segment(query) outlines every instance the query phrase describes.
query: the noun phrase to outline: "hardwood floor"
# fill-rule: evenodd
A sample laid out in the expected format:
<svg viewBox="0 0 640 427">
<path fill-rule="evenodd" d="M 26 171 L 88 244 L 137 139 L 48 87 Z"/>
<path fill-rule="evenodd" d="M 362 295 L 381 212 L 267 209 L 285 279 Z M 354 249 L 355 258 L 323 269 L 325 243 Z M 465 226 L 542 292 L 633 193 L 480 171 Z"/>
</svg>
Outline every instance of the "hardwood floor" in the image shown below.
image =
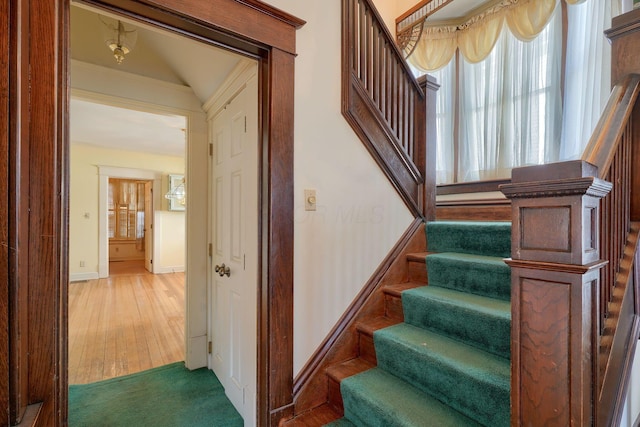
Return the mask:
<svg viewBox="0 0 640 427">
<path fill-rule="evenodd" d="M 184 316 L 185 312 L 184 293 L 184 273 L 154 275 L 130 265 L 120 271 L 113 270 L 110 278 L 69 283 L 69 384 L 81 384 L 124 375 L 184 360 Z"/>
</svg>

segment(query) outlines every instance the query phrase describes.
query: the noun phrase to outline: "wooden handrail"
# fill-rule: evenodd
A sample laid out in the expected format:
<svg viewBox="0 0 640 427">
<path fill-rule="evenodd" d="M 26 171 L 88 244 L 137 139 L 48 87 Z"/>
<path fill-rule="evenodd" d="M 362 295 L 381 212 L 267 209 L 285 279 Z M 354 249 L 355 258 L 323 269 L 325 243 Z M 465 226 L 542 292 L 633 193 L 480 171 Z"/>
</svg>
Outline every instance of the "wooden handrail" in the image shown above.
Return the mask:
<svg viewBox="0 0 640 427">
<path fill-rule="evenodd" d="M 598 177 L 612 183 L 614 188 L 601 202 L 600 228 L 601 258 L 609 262 L 601 270 L 597 321 L 598 351 L 594 356 L 597 362 L 594 379 L 597 425 L 613 425 L 622 415 L 621 398 L 624 394 L 624 387 L 620 387 L 624 382 L 623 362 L 628 355 L 626 347 L 635 348 L 638 336 L 638 313 L 633 301 L 639 298 L 634 292 L 633 273 L 637 249 L 639 224 L 632 221 L 640 219 L 640 212 L 633 212 L 632 194 L 637 194 L 640 171 L 632 167 L 640 161 L 637 157 L 640 136 L 634 129 L 634 119 L 638 122 L 638 95 L 640 91 L 640 74 L 629 74 L 620 80 L 614 87 L 608 103 L 581 159 L 598 166 Z"/>
<path fill-rule="evenodd" d="M 617 149 L 617 144 L 622 141 L 622 135 L 626 129 L 624 125 L 628 122 L 633 110 L 639 92 L 640 80 L 640 74 L 629 74 L 618 83 L 614 87 L 605 108 L 590 140 L 583 152 L 582 159 L 598 167 L 600 178 L 604 179 L 610 168 L 613 157 Z"/>
<path fill-rule="evenodd" d="M 379 14 L 370 0 L 342 0 L 342 113 L 416 217 L 424 216 L 435 204 L 435 167 L 427 168 L 427 134 L 435 135 L 435 108 L 428 108 L 427 103 L 435 104 L 435 96 L 425 96 L 425 92 L 413 75 L 394 40 Z M 426 93 L 434 93 L 437 87 L 434 81 L 426 79 Z"/>
<path fill-rule="evenodd" d="M 622 414 L 622 403 L 626 394 L 631 356 L 634 352 L 640 331 L 640 297 L 638 293 L 638 242 L 640 231 L 640 209 L 631 196 L 640 192 L 640 170 L 631 166 L 640 163 L 640 75 L 631 74 L 621 79 L 613 89 L 608 103 L 580 161 L 567 162 L 513 169 L 511 183 L 500 186 L 504 194 L 512 200 L 513 231 L 512 240 L 512 302 L 512 424 L 545 424 L 551 420 L 565 420 L 567 424 L 608 426 L 617 424 Z M 565 391 L 571 395 L 571 402 L 560 402 L 557 397 Z M 545 358 L 536 357 L 537 348 L 545 348 Z M 543 369 L 544 373 L 533 377 L 527 373 Z M 549 348 L 548 336 L 553 336 L 556 342 Z M 559 312 L 566 312 L 566 317 L 558 317 Z"/>
</svg>

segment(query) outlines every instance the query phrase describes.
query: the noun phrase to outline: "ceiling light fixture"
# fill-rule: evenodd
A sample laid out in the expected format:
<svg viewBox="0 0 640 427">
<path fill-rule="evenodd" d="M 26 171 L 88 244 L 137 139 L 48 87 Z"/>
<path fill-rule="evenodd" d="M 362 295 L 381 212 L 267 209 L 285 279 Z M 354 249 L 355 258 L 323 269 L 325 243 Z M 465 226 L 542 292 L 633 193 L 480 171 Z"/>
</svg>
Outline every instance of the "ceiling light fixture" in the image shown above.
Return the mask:
<svg viewBox="0 0 640 427">
<path fill-rule="evenodd" d="M 134 47 L 137 40 L 137 29 L 127 29 L 120 20 L 108 19 L 107 21 L 104 17 L 100 17 L 101 20 L 104 25 L 103 29 L 105 41 L 106 44 L 113 53 L 115 59 L 118 64 L 122 64 L 126 54 L 130 53 Z"/>
<path fill-rule="evenodd" d="M 169 175 L 169 190 L 164 197 L 169 200 L 174 200 L 177 205 L 184 206 L 186 205 L 186 198 L 185 179 L 183 175 Z"/>
</svg>

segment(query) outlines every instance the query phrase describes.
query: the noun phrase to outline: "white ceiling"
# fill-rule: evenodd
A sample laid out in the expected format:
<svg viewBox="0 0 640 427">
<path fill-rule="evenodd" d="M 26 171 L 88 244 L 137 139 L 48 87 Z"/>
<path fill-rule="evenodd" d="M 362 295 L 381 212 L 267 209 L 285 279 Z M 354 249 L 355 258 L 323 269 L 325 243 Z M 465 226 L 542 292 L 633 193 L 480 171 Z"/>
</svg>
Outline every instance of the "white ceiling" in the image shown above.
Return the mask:
<svg viewBox="0 0 640 427">
<path fill-rule="evenodd" d="M 456 20 L 467 16 L 476 9 L 478 9 L 493 1 L 491 0 L 486 0 L 482 1 L 478 0 L 454 0 L 433 14 L 428 19 L 428 21 L 443 21 Z"/>
<path fill-rule="evenodd" d="M 122 150 L 154 153 L 175 156 L 184 156 L 186 119 L 184 116 L 164 115 L 121 108 L 73 98 L 70 103 L 71 131 L 70 139 L 74 142 Z"/>
<path fill-rule="evenodd" d="M 211 97 L 243 57 L 233 53 L 165 31 L 130 21 L 120 17 L 128 31 L 135 29 L 138 33 L 135 47 L 125 58 L 123 64 L 117 64 L 111 52 L 103 40 L 102 22 L 95 10 L 83 5 L 74 4 L 71 8 L 71 57 L 75 60 L 185 86 L 189 86 L 202 105 Z M 87 100 L 71 99 L 70 124 L 71 141 L 93 145 L 170 155 L 184 155 L 185 143 L 185 118 L 138 111 L 93 103 Z"/>
</svg>

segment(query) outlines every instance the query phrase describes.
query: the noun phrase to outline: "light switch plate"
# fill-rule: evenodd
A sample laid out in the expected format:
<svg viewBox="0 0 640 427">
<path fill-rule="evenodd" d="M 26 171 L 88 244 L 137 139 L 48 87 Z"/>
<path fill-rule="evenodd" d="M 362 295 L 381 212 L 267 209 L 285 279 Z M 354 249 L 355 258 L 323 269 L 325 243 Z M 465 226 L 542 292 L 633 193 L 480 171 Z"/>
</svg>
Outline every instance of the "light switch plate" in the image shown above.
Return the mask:
<svg viewBox="0 0 640 427">
<path fill-rule="evenodd" d="M 313 189 L 305 189 L 304 191 L 305 203 L 305 210 L 308 211 L 315 211 L 317 202 L 316 195 L 316 191 Z"/>
</svg>

